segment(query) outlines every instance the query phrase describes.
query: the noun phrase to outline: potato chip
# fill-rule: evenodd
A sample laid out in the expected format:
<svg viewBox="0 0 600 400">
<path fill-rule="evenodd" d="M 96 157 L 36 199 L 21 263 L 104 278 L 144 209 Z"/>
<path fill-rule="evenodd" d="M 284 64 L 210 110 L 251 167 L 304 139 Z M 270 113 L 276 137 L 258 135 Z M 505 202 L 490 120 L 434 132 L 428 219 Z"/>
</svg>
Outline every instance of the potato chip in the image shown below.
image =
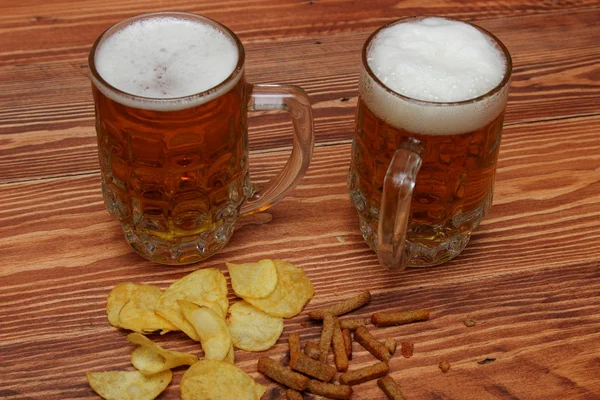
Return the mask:
<svg viewBox="0 0 600 400">
<path fill-rule="evenodd" d="M 238 367 L 223 361 L 203 359 L 199 361 L 192 366 L 183 374 L 180 384 L 181 396 L 182 400 L 259 400 L 266 391 L 266 387 L 255 382 L 251 377 Z"/>
<path fill-rule="evenodd" d="M 274 291 L 277 284 L 277 270 L 274 260 L 266 259 L 254 263 L 236 264 L 230 263 L 226 263 L 228 268 L 231 280 L 231 284 L 234 292 L 241 298 L 249 297 L 254 298 L 264 298 L 268 296 Z"/>
<path fill-rule="evenodd" d="M 186 353 L 166 350 L 143 335 L 136 333 L 132 333 L 127 336 L 127 340 L 139 346 L 132 352 L 131 359 L 132 365 L 141 372 L 146 375 L 150 375 L 183 365 L 191 365 L 198 361 L 198 357 L 194 355 Z"/>
<path fill-rule="evenodd" d="M 274 291 L 267 297 L 263 299 L 256 299 L 248 297 L 243 299 L 257 308 L 273 316 L 288 318 L 295 316 L 299 313 L 314 294 L 314 287 L 302 269 L 298 268 L 291 264 L 280 260 L 274 260 L 277 268 L 278 282 Z"/>
<path fill-rule="evenodd" d="M 206 301 L 200 301 L 192 303 L 200 306 L 209 308 L 222 318 L 226 318 L 227 309 L 223 309 L 221 305 L 218 303 Z"/>
<path fill-rule="evenodd" d="M 229 328 L 232 341 L 235 347 L 248 351 L 263 351 L 269 349 L 276 343 L 283 331 L 284 325 L 283 318 L 272 316 L 244 301 L 241 301 L 234 304 L 230 307 L 229 314 L 227 321 Z"/>
<path fill-rule="evenodd" d="M 225 278 L 219 270 L 211 268 L 198 270 L 172 283 L 170 287 L 164 291 L 156 306 L 156 312 L 161 316 L 168 320 L 183 331 L 191 338 L 200 342 L 200 338 L 193 327 L 185 318 L 177 302 L 179 300 L 186 300 L 193 303 L 200 304 L 217 304 L 223 310 L 223 314 L 228 309 L 227 286 Z"/>
<path fill-rule="evenodd" d="M 155 313 L 155 305 L 162 294 L 162 290 L 155 286 L 128 282 L 122 283 L 114 287 L 108 296 L 106 309 L 109 322 L 113 326 L 141 333 L 149 333 L 160 330 L 162 334 L 179 329 L 165 319 Z"/>
<path fill-rule="evenodd" d="M 147 376 L 138 371 L 120 371 L 90 372 L 86 373 L 89 385 L 100 396 L 107 400 L 151 400 L 156 398 L 165 389 L 172 379 L 172 372 L 167 370 L 156 374 Z"/>
<path fill-rule="evenodd" d="M 267 390 L 267 387 L 263 385 L 257 383 L 256 382 L 254 386 L 255 400 L 260 400 Z"/>
<path fill-rule="evenodd" d="M 226 358 L 231 346 L 231 340 L 229 330 L 224 318 L 208 307 L 204 307 L 184 300 L 179 300 L 178 303 L 187 321 L 194 327 L 205 354 L 204 359 L 224 360 Z"/>
<path fill-rule="evenodd" d="M 145 375 L 150 375 L 169 369 L 171 368 L 164 368 L 166 363 L 165 358 L 146 346 L 138 346 L 131 352 L 131 364 L 138 370 Z"/>
<path fill-rule="evenodd" d="M 222 360 L 231 364 L 235 364 L 235 351 L 233 343 L 231 343 L 229 352 L 227 354 L 224 360 Z"/>
<path fill-rule="evenodd" d="M 134 290 L 135 284 L 130 282 L 119 284 L 112 289 L 107 298 L 106 311 L 108 320 L 111 325 L 116 327 L 120 327 L 119 314 L 124 305 L 130 301 L 130 293 Z"/>
</svg>

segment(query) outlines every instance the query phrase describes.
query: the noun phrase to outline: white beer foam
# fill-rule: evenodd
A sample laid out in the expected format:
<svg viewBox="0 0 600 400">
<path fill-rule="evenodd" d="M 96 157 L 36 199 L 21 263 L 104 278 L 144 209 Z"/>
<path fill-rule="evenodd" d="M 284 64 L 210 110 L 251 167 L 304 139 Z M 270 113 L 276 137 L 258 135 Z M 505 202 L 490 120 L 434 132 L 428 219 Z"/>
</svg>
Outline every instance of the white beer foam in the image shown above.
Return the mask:
<svg viewBox="0 0 600 400">
<path fill-rule="evenodd" d="M 97 48 L 94 59 L 96 69 L 101 77 L 110 85 L 131 96 L 116 92 L 94 79 L 96 86 L 111 99 L 131 107 L 163 111 L 168 111 L 196 106 L 211 100 L 230 90 L 240 78 L 240 74 L 232 81 L 206 96 L 197 96 L 185 99 L 176 99 L 201 93 L 213 88 L 226 80 L 234 70 L 238 61 L 238 50 L 235 43 L 224 33 L 212 26 L 199 21 L 173 16 L 158 16 L 133 22 L 106 39 Z"/>
<path fill-rule="evenodd" d="M 507 61 L 502 53 L 491 40 L 476 28 L 468 24 L 435 17 L 420 20 L 400 23 L 384 29 L 373 38 L 368 49 L 367 60 L 369 67 L 381 82 L 391 90 L 406 97 L 397 96 L 380 86 L 367 72 L 363 66 L 360 79 L 360 93 L 367 106 L 379 117 L 392 126 L 417 133 L 434 135 L 466 133 L 478 129 L 498 116 L 505 107 L 509 85 L 484 100 L 450 105 L 445 103 L 468 101 L 490 92 L 504 79 Z M 413 102 L 405 97 L 418 100 Z"/>
</svg>

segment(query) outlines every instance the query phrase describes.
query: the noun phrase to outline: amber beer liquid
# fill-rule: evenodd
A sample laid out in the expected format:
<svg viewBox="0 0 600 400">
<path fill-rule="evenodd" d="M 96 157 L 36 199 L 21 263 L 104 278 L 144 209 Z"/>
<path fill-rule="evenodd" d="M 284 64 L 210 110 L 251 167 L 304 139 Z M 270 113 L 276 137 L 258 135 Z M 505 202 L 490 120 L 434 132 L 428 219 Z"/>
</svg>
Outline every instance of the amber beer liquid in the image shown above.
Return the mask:
<svg viewBox="0 0 600 400">
<path fill-rule="evenodd" d="M 463 250 L 473 232 L 488 212 L 492 203 L 494 182 L 510 75 L 510 57 L 503 45 L 485 31 L 466 23 L 440 18 L 412 18 L 389 25 L 374 33 L 365 45 L 356 118 L 356 129 L 349 176 L 350 197 L 359 215 L 360 230 L 366 242 L 377 252 L 379 218 L 386 173 L 396 149 L 407 148 L 419 155 L 420 165 L 414 184 L 405 236 L 404 251 L 409 266 L 430 266 L 448 261 Z"/>
</svg>

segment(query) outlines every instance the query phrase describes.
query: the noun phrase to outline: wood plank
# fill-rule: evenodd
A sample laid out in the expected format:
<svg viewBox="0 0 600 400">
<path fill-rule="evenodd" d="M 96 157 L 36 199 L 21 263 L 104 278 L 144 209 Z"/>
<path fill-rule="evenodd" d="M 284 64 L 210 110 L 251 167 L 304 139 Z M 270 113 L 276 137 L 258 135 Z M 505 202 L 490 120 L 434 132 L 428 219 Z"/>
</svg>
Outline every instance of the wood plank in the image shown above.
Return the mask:
<svg viewBox="0 0 600 400">
<path fill-rule="evenodd" d="M 84 59 L 83 53 L 79 62 L 62 61 L 55 63 L 0 68 L 0 79 L 9 83 L 0 90 L 0 183 L 93 172 L 97 170 L 95 135 L 93 127 L 93 106 L 88 78 L 80 66 Z M 576 48 L 556 47 L 549 53 L 543 53 L 533 47 L 536 40 L 554 40 L 564 33 L 564 25 L 559 24 L 557 15 L 527 17 L 505 21 L 495 20 L 485 22 L 506 41 L 513 52 L 515 71 L 505 124 L 599 113 L 600 93 L 593 84 L 599 34 L 594 24 L 600 14 L 581 12 L 561 16 L 561 21 L 567 21 L 572 36 L 576 36 Z M 277 81 L 300 85 L 309 93 L 314 109 L 317 143 L 327 143 L 352 139 L 354 111 L 356 104 L 360 47 L 369 32 L 339 33 L 316 45 L 309 39 L 289 39 L 287 45 L 280 43 L 255 44 L 248 46 L 248 79 L 255 82 Z M 251 117 L 251 150 L 281 149 L 290 146 L 290 124 L 286 116 Z M 533 27 L 549 20 L 551 28 L 533 32 Z M 61 92 L 61 100 L 55 102 L 57 90 Z M 47 158 L 55 160 L 50 167 L 46 162 Z"/>
<path fill-rule="evenodd" d="M 108 7 L 106 2 L 96 1 L 77 2 L 76 9 L 70 1 L 54 1 L 41 4 L 35 0 L 22 1 L 6 0 L 0 4 L 0 56 L 5 52 L 14 52 L 23 60 L 59 52 L 68 52 L 76 47 L 85 48 L 105 29 L 116 22 L 139 13 L 169 10 L 185 11 L 205 15 L 224 23 L 248 41 L 271 41 L 293 37 L 323 35 L 362 30 L 371 30 L 390 21 L 409 15 L 444 15 L 471 21 L 477 20 L 563 13 L 565 9 L 565 2 L 549 2 L 506 0 L 492 2 L 481 0 L 471 2 L 432 0 L 426 2 L 415 0 L 404 1 L 390 0 L 377 1 L 377 8 L 366 2 L 357 2 L 349 6 L 347 0 L 285 1 L 252 0 L 248 1 L 237 0 L 215 3 L 210 0 L 193 1 L 185 0 L 171 1 L 168 6 L 148 0 L 140 1 L 129 0 L 116 2 Z M 585 10 L 589 11 L 598 10 L 598 3 L 593 0 L 582 0 L 568 3 L 569 11 Z M 35 56 L 34 52 L 42 53 Z"/>
<path fill-rule="evenodd" d="M 496 398 L 538 399 L 547 397 L 592 398 L 600 393 L 600 384 L 595 373 L 600 361 L 593 355 L 600 336 L 598 315 L 600 282 L 599 265 L 580 265 L 564 260 L 563 268 L 536 268 L 517 272 L 505 270 L 485 279 L 447 279 L 417 270 L 409 271 L 401 281 L 379 269 L 370 271 L 372 279 L 356 280 L 354 290 L 372 289 L 373 302 L 354 314 L 367 317 L 374 311 L 425 308 L 433 313 L 430 321 L 407 326 L 369 329 L 380 340 L 390 337 L 415 343 L 415 355 L 405 360 L 398 354 L 390 361 L 391 374 L 399 382 L 407 396 L 424 399 L 461 398 L 467 392 L 479 399 Z M 133 347 L 124 338 L 125 333 L 111 328 L 105 319 L 104 300 L 116 271 L 104 265 L 87 265 L 83 278 L 81 268 L 68 280 L 33 281 L 30 289 L 22 287 L 10 295 L 0 293 L 0 315 L 4 322 L 0 328 L 0 367 L 3 373 L 3 399 L 74 399 L 94 397 L 85 380 L 85 371 L 93 371 L 130 369 L 129 354 Z M 264 353 L 277 359 L 286 357 L 287 334 L 299 331 L 303 343 L 308 340 L 317 340 L 320 328 L 303 314 L 286 321 L 285 332 L 275 347 Z M 264 399 L 279 399 L 280 391 L 271 381 L 256 372 L 256 354 L 236 350 L 237 364 L 260 382 L 271 387 Z M 171 333 L 165 336 L 152 338 L 172 350 L 200 353 L 199 346 L 179 333 Z M 317 284 L 317 295 L 306 311 L 337 301 L 344 293 L 336 293 Z M 368 365 L 376 360 L 355 343 L 352 369 Z M 354 388 L 360 398 L 383 398 L 372 381 Z M 149 283 L 168 282 L 160 273 L 175 271 L 167 267 L 158 267 L 142 281 Z M 182 368 L 175 370 L 176 379 L 161 398 L 179 399 L 177 384 Z M 445 375 L 436 367 L 442 359 L 451 363 L 451 370 Z M 312 279 L 321 267 L 320 263 L 304 266 Z M 54 352 L 52 362 L 44 360 L 43 354 L 49 347 L 62 350 Z M 467 318 L 475 319 L 476 325 L 468 329 L 462 322 Z M 335 276 L 348 277 L 348 269 L 340 269 Z M 30 299 L 24 304 L 20 300 L 22 290 Z M 477 363 L 490 358 L 495 360 L 483 365 Z M 453 267 L 441 267 L 438 271 Z M 346 289 L 348 285 L 337 284 Z"/>
<path fill-rule="evenodd" d="M 515 78 L 513 82 L 513 92 L 530 97 L 546 87 L 552 101 L 558 93 L 564 97 L 589 95 L 585 89 L 593 89 L 594 75 L 594 61 L 598 54 L 595 46 L 600 36 L 594 24 L 600 15 L 600 11 L 586 12 L 571 12 L 566 15 L 541 15 L 503 20 L 482 21 L 481 25 L 495 33 L 507 44 L 513 55 Z M 0 90 L 1 109 L 0 118 L 0 132 L 7 132 L 7 127 L 18 129 L 17 125 L 28 126 L 37 117 L 42 125 L 46 116 L 46 124 L 64 120 L 82 121 L 83 111 L 87 109 L 87 118 L 93 117 L 87 67 L 87 52 L 95 37 L 90 37 L 82 49 L 70 58 L 60 55 L 46 61 L 38 57 L 35 64 L 20 64 L 13 54 L 6 58 L 9 64 L 0 69 L 0 73 L 5 83 Z M 323 82 L 331 82 L 332 86 L 355 93 L 361 48 L 371 29 L 329 35 L 320 39 L 290 36 L 281 42 L 247 43 L 247 66 L 249 80 L 255 82 L 277 81 L 298 84 L 306 88 L 311 95 L 326 94 L 331 91 Z M 534 44 L 541 39 L 557 44 L 541 51 Z M 69 102 L 60 101 L 54 110 L 55 90 L 59 90 Z M 563 44 L 560 39 L 568 28 L 572 40 Z M 543 30 L 535 28 L 547 23 L 548 27 Z M 592 96 L 589 101 L 593 106 L 596 98 Z M 339 94 L 326 100 L 342 98 Z M 323 99 L 316 98 L 314 103 L 320 103 Z M 571 86 L 575 87 L 579 92 L 569 90 Z M 30 109 L 34 105 L 43 109 Z M 523 75 L 525 66 L 529 72 Z M 556 90 L 566 90 L 562 94 Z"/>
<path fill-rule="evenodd" d="M 263 399 L 282 399 L 283 389 L 256 371 L 256 360 L 264 354 L 287 363 L 287 334 L 298 331 L 303 342 L 319 340 L 320 324 L 309 319 L 305 312 L 330 305 L 361 290 L 372 290 L 373 302 L 353 314 L 367 317 L 377 310 L 431 309 L 431 320 L 406 326 L 368 329 L 381 341 L 388 337 L 415 342 L 415 356 L 405 360 L 398 352 L 389 364 L 407 399 L 599 399 L 600 289 L 600 245 L 597 226 L 600 219 L 600 96 L 598 78 L 600 4 L 596 1 L 472 0 L 382 0 L 378 2 L 334 0 L 210 0 L 136 1 L 2 0 L 0 8 L 0 240 L 0 398 L 10 400 L 97 399 L 85 380 L 85 371 L 132 369 L 126 333 L 110 327 L 105 316 L 106 295 L 118 282 L 135 281 L 166 287 L 174 280 L 200 267 L 217 267 L 229 278 L 223 262 L 281 258 L 302 266 L 316 287 L 316 295 L 301 315 L 285 320 L 285 330 L 275 347 L 264 353 L 236 352 L 236 364 L 269 389 Z M 202 263 L 183 267 L 165 267 L 142 260 L 127 246 L 120 227 L 105 211 L 101 197 L 86 54 L 94 38 L 113 22 L 138 13 L 166 7 L 205 14 L 224 22 L 240 35 L 248 51 L 247 76 L 250 82 L 282 82 L 303 86 L 313 102 L 318 144 L 307 176 L 289 196 L 268 211 L 240 220 L 233 238 L 222 252 Z M 460 257 L 439 267 L 394 272 L 383 269 L 360 235 L 356 213 L 348 198 L 346 179 L 350 155 L 360 50 L 368 34 L 385 22 L 411 14 L 444 14 L 476 22 L 498 35 L 510 48 L 514 62 L 514 76 L 501 147 L 493 209 Z M 290 123 L 285 115 L 260 112 L 249 118 L 252 178 L 263 183 L 283 165 L 290 148 Z M 202 355 L 199 345 L 178 332 L 152 338 L 167 348 Z M 353 399 L 384 400 L 384 396 L 373 381 L 355 386 Z M 355 342 L 351 370 L 375 362 L 374 358 Z M 185 368 L 178 368 L 162 400 L 180 399 L 179 382 Z M 445 375 L 437 366 L 444 359 L 452 365 Z M 476 320 L 475 327 L 464 326 L 465 318 Z M 239 300 L 229 291 L 230 303 Z"/>
<path fill-rule="evenodd" d="M 473 235 L 472 243 L 454 264 L 465 276 L 482 276 L 498 269 L 512 268 L 519 269 L 543 257 L 551 265 L 559 265 L 568 256 L 573 263 L 594 262 L 600 249 L 595 233 L 600 210 L 600 141 L 596 133 L 600 127 L 600 117 L 586 118 L 585 130 L 578 119 L 553 121 L 508 126 L 504 135 L 497 174 L 495 204 L 480 230 Z M 121 237 L 120 227 L 104 211 L 100 193 L 99 175 L 94 174 L 3 185 L 0 189 L 0 203 L 4 205 L 0 215 L 0 251 L 5 260 L 0 276 L 60 267 L 64 265 L 63 258 L 68 258 L 71 266 L 88 265 L 103 262 L 103 254 L 112 255 L 106 263 L 119 265 L 119 273 L 126 274 L 135 263 L 145 274 L 150 265 L 131 253 Z M 270 256 L 295 257 L 295 261 L 308 260 L 313 256 L 294 252 L 299 244 L 315 253 L 348 257 L 341 266 L 335 263 L 320 268 L 316 280 L 328 287 L 336 284 L 328 278 L 337 271 L 358 262 L 362 265 L 377 266 L 374 254 L 363 244 L 358 231 L 356 216 L 347 196 L 346 179 L 350 156 L 350 144 L 318 147 L 306 177 L 290 196 L 269 211 L 274 220 L 263 226 L 241 228 L 224 251 L 208 264 L 242 256 L 252 260 Z M 284 152 L 253 154 L 254 179 L 264 181 L 283 164 L 287 156 Z M 39 250 L 51 249 L 55 257 L 48 258 L 45 251 L 29 252 L 32 242 Z M 322 223 L 322 215 L 332 216 L 326 225 Z M 538 139 L 524 142 L 523 135 Z M 319 256 L 320 262 L 328 256 Z M 345 238 L 341 244 L 337 237 Z"/>
</svg>

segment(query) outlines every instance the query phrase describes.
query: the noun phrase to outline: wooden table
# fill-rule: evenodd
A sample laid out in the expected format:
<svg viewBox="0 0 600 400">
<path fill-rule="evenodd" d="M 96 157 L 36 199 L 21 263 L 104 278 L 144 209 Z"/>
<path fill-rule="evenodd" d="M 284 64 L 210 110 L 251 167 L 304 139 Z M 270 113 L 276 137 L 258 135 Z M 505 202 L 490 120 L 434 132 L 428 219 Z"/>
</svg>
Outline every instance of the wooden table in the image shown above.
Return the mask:
<svg viewBox="0 0 600 400">
<path fill-rule="evenodd" d="M 600 399 L 600 46 L 600 3 L 594 0 L 572 2 L 510 1 L 352 1 L 330 0 L 296 1 L 179 1 L 175 2 L 3 0 L 0 4 L 0 399 L 96 399 L 85 378 L 85 372 L 131 368 L 126 333 L 109 326 L 105 313 L 106 294 L 119 282 L 132 281 L 165 286 L 197 268 L 216 267 L 226 271 L 223 262 L 281 258 L 303 267 L 316 287 L 316 295 L 304 311 L 323 307 L 367 288 L 373 295 L 372 303 L 354 314 L 365 316 L 380 310 L 430 309 L 430 322 L 372 331 L 379 340 L 388 337 L 416 343 L 413 358 L 394 357 L 389 365 L 408 399 Z M 119 225 L 106 212 L 102 201 L 87 56 L 94 39 L 111 24 L 140 12 L 176 10 L 203 14 L 223 22 L 240 36 L 247 51 L 247 76 L 250 82 L 280 82 L 300 85 L 309 93 L 314 108 L 316 135 L 314 158 L 305 179 L 288 197 L 265 213 L 243 222 L 223 252 L 201 264 L 178 268 L 161 266 L 141 259 L 126 244 Z M 346 184 L 356 100 L 360 50 L 367 36 L 380 25 L 400 17 L 417 14 L 440 14 L 474 21 L 497 35 L 510 49 L 514 62 L 514 73 L 498 167 L 494 207 L 461 256 L 441 267 L 392 272 L 382 269 L 359 233 L 356 214 L 348 198 Z M 285 115 L 259 115 L 249 120 L 253 177 L 263 180 L 283 163 L 290 149 L 290 124 Z M 317 340 L 321 328 L 303 313 L 286 321 L 284 333 L 275 347 L 264 353 L 285 361 L 288 333 L 301 332 L 302 341 Z M 256 371 L 256 360 L 263 354 L 236 351 L 237 364 L 270 389 L 264 399 L 282 398 L 279 387 Z M 170 349 L 199 353 L 199 346 L 178 332 L 156 339 Z M 384 399 L 374 381 L 355 386 L 355 399 Z M 373 357 L 356 344 L 352 368 L 373 363 Z M 172 384 L 159 399 L 179 399 L 178 383 L 183 370 L 177 369 Z M 452 366 L 444 375 L 437 366 L 444 359 Z M 467 317 L 477 321 L 472 328 L 463 323 Z"/>
</svg>

